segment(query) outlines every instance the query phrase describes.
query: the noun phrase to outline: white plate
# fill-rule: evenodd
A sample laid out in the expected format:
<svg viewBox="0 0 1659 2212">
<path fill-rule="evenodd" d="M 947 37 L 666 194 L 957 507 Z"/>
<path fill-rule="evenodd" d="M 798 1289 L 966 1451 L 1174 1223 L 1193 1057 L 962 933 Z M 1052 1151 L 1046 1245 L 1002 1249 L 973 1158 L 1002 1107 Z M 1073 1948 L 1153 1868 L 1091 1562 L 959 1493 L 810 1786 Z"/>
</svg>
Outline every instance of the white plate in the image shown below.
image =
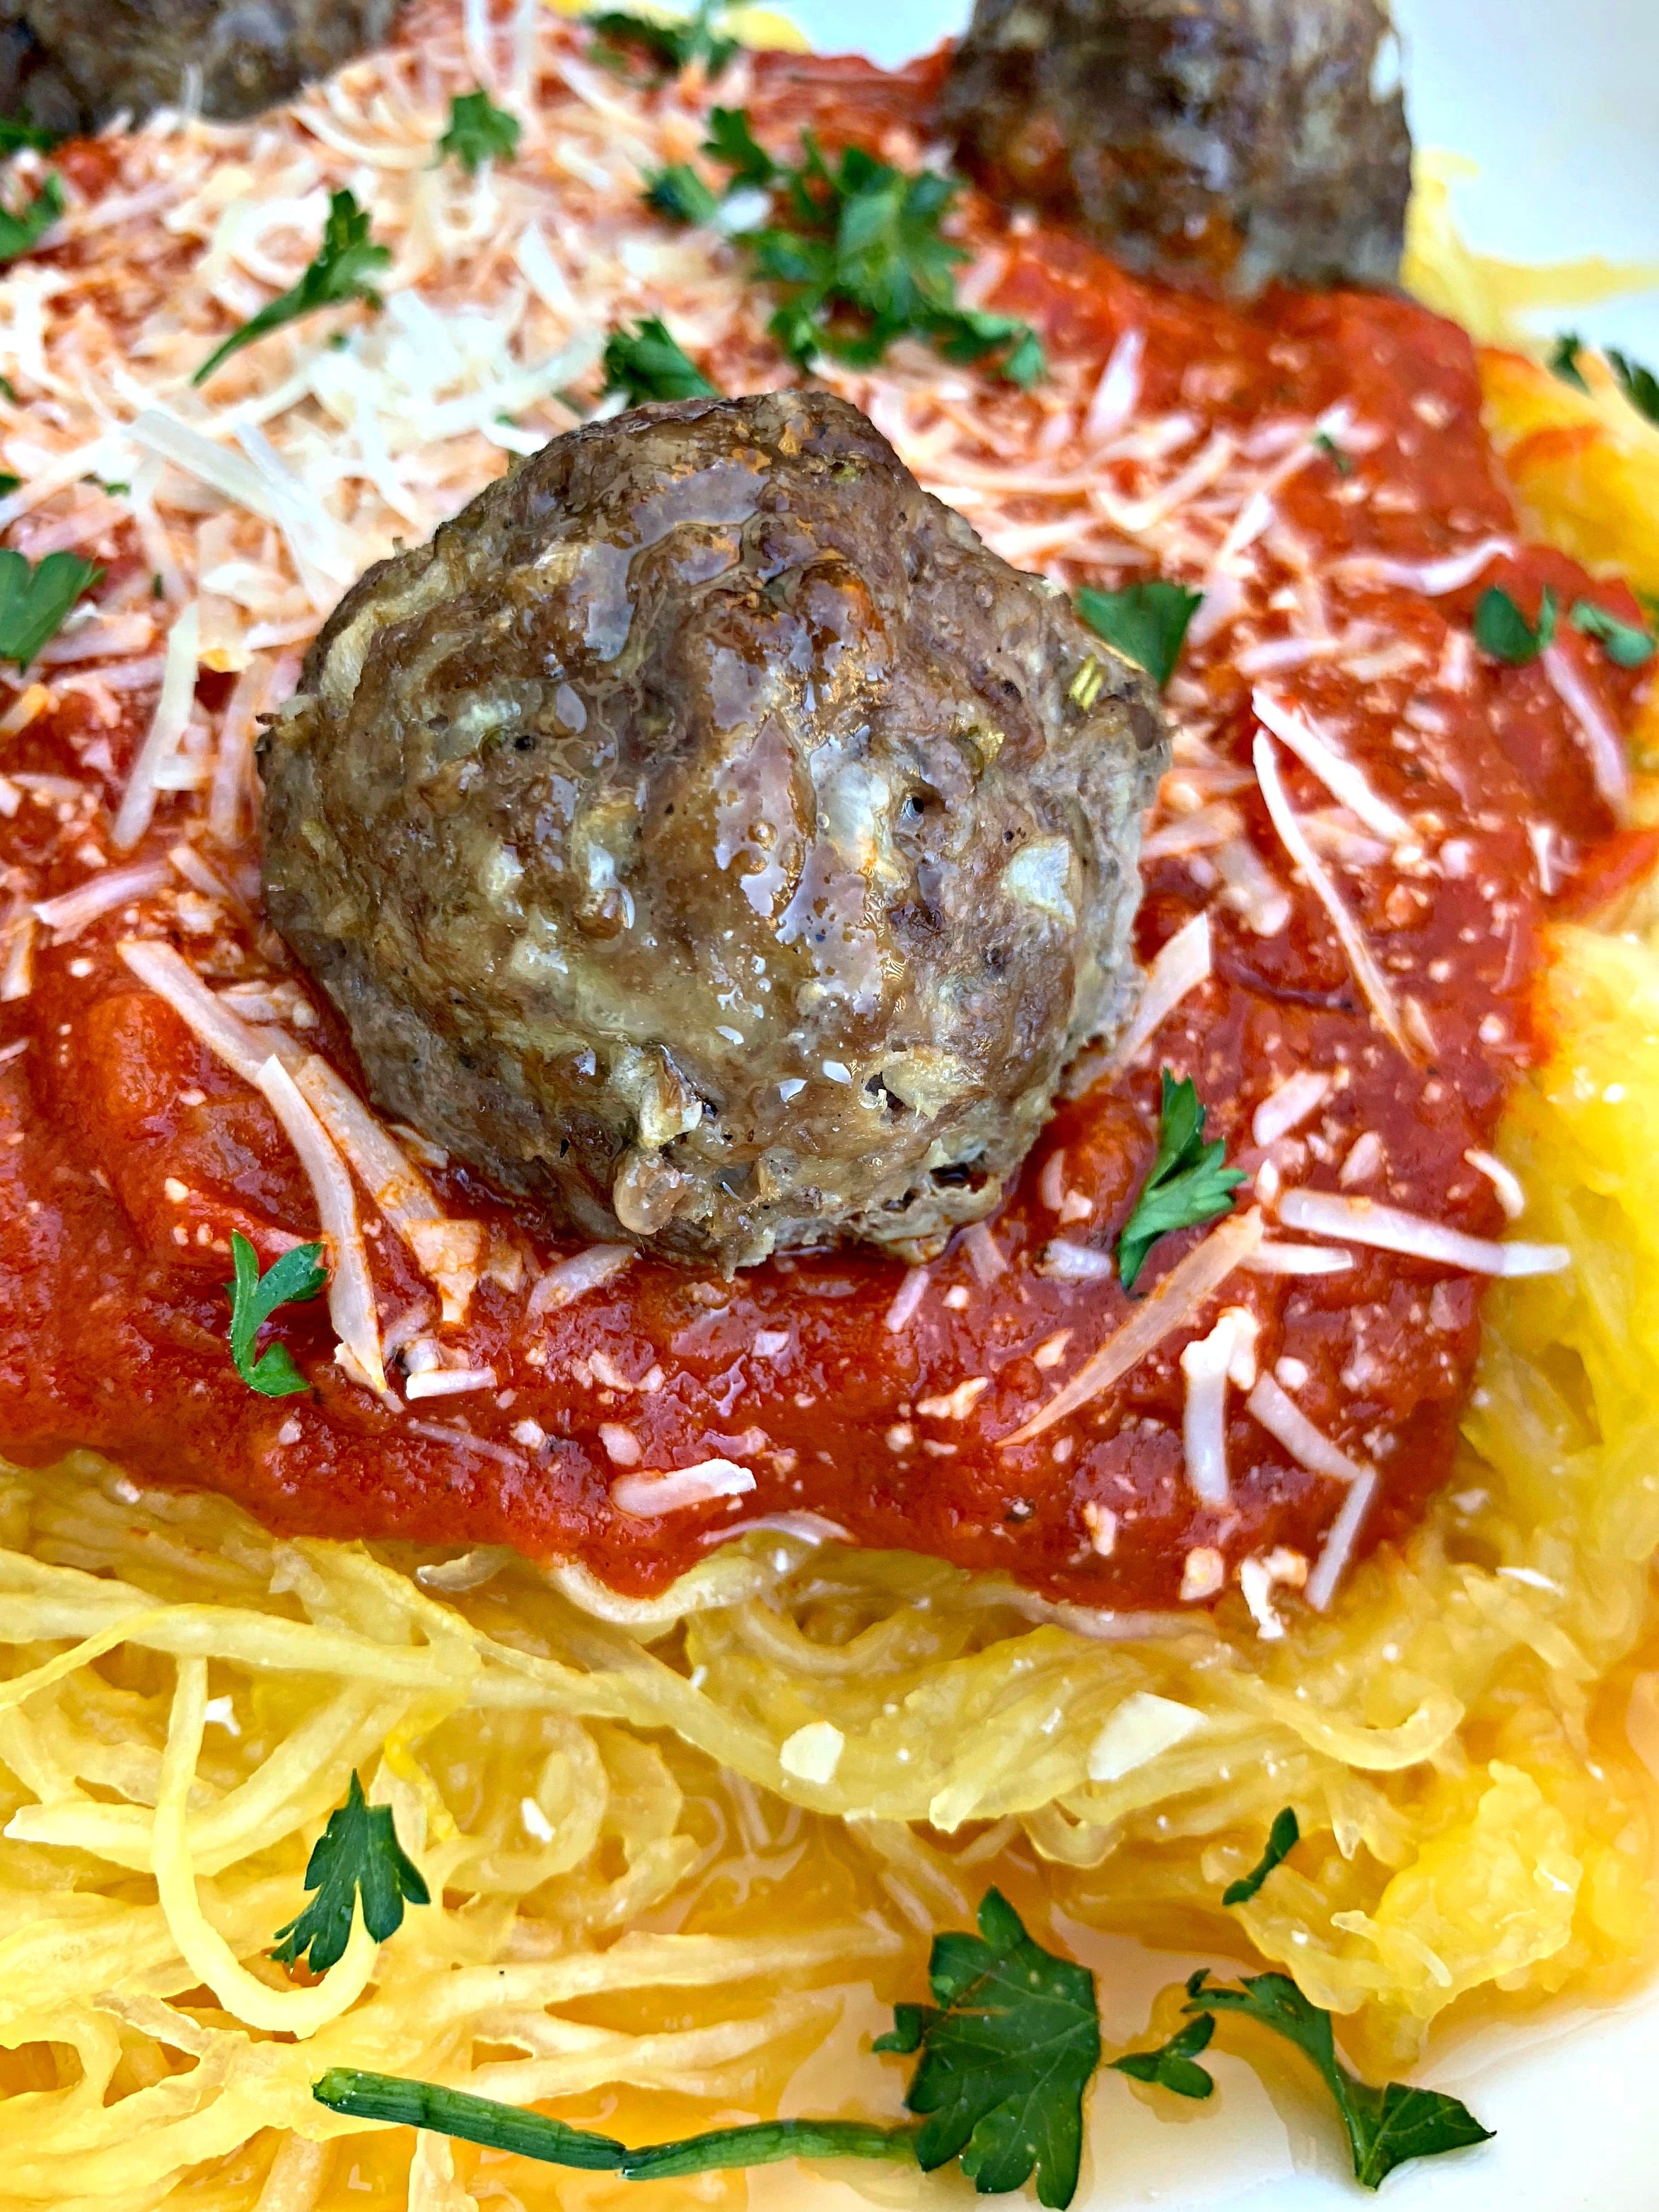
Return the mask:
<svg viewBox="0 0 1659 2212">
<path fill-rule="evenodd" d="M 1566 260 L 1598 253 L 1615 261 L 1659 264 L 1659 6 L 1655 0 L 1395 0 L 1395 16 L 1407 40 L 1407 88 L 1417 141 L 1470 155 L 1480 172 L 1456 189 L 1460 224 L 1476 248 L 1518 260 Z M 1400 2169 L 1385 2185 L 1385 2212 L 1655 2212 L 1659 2186 L 1651 2166 L 1659 2144 L 1659 1990 L 1630 2006 L 1486 2034 L 1434 2063 L 1433 2085 L 1464 2097 L 1497 2137 L 1480 2149 Z M 1089 2162 L 1074 2212 L 1351 2212 L 1370 2200 L 1352 2184 L 1334 2117 L 1271 2096 L 1247 2065 L 1219 2057 L 1213 2103 L 1164 2121 L 1113 2073 L 1099 2075 L 1091 2100 Z M 888 66 L 927 49 L 965 20 L 959 0 L 785 0 L 786 9 L 823 52 L 858 49 Z M 1105 2033 L 1121 2042 L 1144 2032 L 1151 1996 L 1199 1963 L 1077 1933 L 1077 1949 L 1099 1976 Z M 860 2051 L 876 2015 L 848 2021 L 793 2084 L 790 2110 L 834 2111 L 866 2088 L 872 2110 L 891 2095 L 891 2066 Z M 868 2194 L 781 2166 L 750 2177 L 750 2212 L 860 2212 L 886 2194 L 872 2174 Z M 1571 324 L 1593 339 L 1659 356 L 1659 289 L 1572 312 Z M 941 2189 L 939 2200 L 964 2211 L 975 2200 L 958 2189 Z"/>
</svg>

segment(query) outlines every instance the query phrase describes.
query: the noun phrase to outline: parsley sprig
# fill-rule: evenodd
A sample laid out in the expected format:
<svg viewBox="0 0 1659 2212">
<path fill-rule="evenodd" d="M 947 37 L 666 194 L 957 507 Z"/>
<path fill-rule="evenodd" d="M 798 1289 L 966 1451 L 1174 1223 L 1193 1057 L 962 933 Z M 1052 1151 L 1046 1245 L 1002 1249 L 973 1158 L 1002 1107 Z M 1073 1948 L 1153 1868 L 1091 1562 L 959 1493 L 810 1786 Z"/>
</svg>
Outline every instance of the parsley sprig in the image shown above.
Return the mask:
<svg viewBox="0 0 1659 2212">
<path fill-rule="evenodd" d="M 729 173 L 725 195 L 718 195 L 690 165 L 676 165 L 647 179 L 647 203 L 671 219 L 694 224 L 713 221 L 734 193 L 768 192 L 769 221 L 735 234 L 759 276 L 773 288 L 780 301 L 769 326 L 781 349 L 805 370 L 824 355 L 854 366 L 873 366 L 902 336 L 923 338 L 950 361 L 990 365 L 1004 380 L 1024 387 L 1046 373 L 1046 358 L 1035 331 L 1018 319 L 965 307 L 956 297 L 955 270 L 969 255 L 943 235 L 942 222 L 962 189 L 959 179 L 936 171 L 906 173 L 856 147 L 846 148 L 831 161 L 806 132 L 796 165 L 776 162 L 758 143 L 744 110 L 714 109 L 703 155 Z"/>
<path fill-rule="evenodd" d="M 346 1803 L 334 1810 L 310 1855 L 304 1878 L 306 1888 L 317 1893 L 303 1911 L 278 1931 L 270 1956 L 285 1964 L 306 1959 L 313 1974 L 326 1972 L 344 1955 L 358 1899 L 369 1935 L 383 1943 L 402 1924 L 405 1903 L 429 1904 L 428 1886 L 398 1842 L 391 1807 L 368 1805 L 357 1772 L 352 1771 Z"/>
<path fill-rule="evenodd" d="M 1083 2132 L 1082 2099 L 1101 2056 L 1093 1975 L 1086 1969 L 1045 1951 L 1029 1936 L 1013 1908 L 994 1888 L 988 1893 L 977 1913 L 978 1936 L 951 1931 L 935 1938 L 928 1967 L 934 2006 L 896 2006 L 894 2031 L 874 2042 L 875 2051 L 921 2055 L 905 2100 L 910 2111 L 926 2116 L 915 2142 L 916 2160 L 927 2172 L 957 2160 L 981 2193 L 1005 2193 L 1023 2186 L 1035 2168 L 1039 2203 L 1057 2209 L 1070 2204 L 1079 2179 Z"/>
<path fill-rule="evenodd" d="M 1556 377 L 1588 394 L 1590 386 L 1579 365 L 1579 357 L 1583 349 L 1583 340 L 1577 332 L 1563 332 L 1559 335 L 1548 357 L 1547 366 Z"/>
<path fill-rule="evenodd" d="M 605 394 L 622 392 L 630 404 L 718 395 L 717 388 L 702 374 L 659 318 L 644 318 L 630 330 L 623 325 L 607 342 L 603 358 Z"/>
<path fill-rule="evenodd" d="M 625 10 L 608 10 L 590 15 L 586 20 L 593 35 L 591 54 L 609 67 L 626 67 L 630 53 L 638 53 L 661 72 L 678 75 L 694 62 L 701 62 L 708 76 L 718 76 L 739 49 L 736 40 L 715 34 L 713 23 L 728 11 L 714 0 L 702 0 L 689 19 L 665 22 L 639 16 Z"/>
<path fill-rule="evenodd" d="M 284 1345 L 272 1344 L 256 1359 L 253 1352 L 259 1328 L 281 1304 L 313 1299 L 325 1289 L 328 1279 L 320 1243 L 299 1245 L 284 1253 L 262 1276 L 254 1247 L 240 1232 L 232 1232 L 233 1281 L 228 1287 L 232 1301 L 229 1342 L 233 1360 L 242 1380 L 255 1392 L 268 1397 L 289 1396 L 308 1388 Z"/>
<path fill-rule="evenodd" d="M 0 116 L 0 158 L 24 150 L 51 152 L 64 141 L 61 134 L 40 125 L 25 117 Z"/>
<path fill-rule="evenodd" d="M 469 176 L 476 175 L 486 160 L 513 160 L 521 137 L 521 125 L 512 114 L 495 106 L 483 88 L 452 97 L 447 127 L 437 142 L 439 158 L 453 158 L 465 168 Z"/>
<path fill-rule="evenodd" d="M 21 551 L 0 548 L 0 660 L 13 663 L 21 670 L 27 666 L 61 626 L 78 600 L 103 576 L 102 568 L 68 551 L 51 552 L 33 566 Z M 18 479 L 13 477 L 9 489 L 16 489 Z"/>
<path fill-rule="evenodd" d="M 1233 1191 L 1248 1178 L 1223 1164 L 1225 1147 L 1223 1140 L 1204 1141 L 1205 1113 L 1190 1077 L 1176 1082 L 1167 1067 L 1161 1071 L 1161 1102 L 1158 1143 L 1153 1165 L 1120 1235 L 1117 1249 L 1120 1279 L 1126 1291 L 1133 1289 L 1152 1245 L 1169 1232 L 1212 1220 L 1233 1210 Z"/>
<path fill-rule="evenodd" d="M 1529 622 L 1515 599 L 1501 587 L 1494 585 L 1483 592 L 1475 611 L 1474 634 L 1478 646 L 1490 656 L 1512 665 L 1524 665 L 1537 659 L 1553 641 L 1558 629 L 1559 605 L 1553 589 L 1547 584 L 1542 589 L 1536 623 Z"/>
<path fill-rule="evenodd" d="M 1254 1899 L 1273 1872 L 1284 1862 L 1300 1840 L 1299 1823 L 1293 1808 L 1286 1807 L 1274 1818 L 1262 1856 L 1249 1874 L 1229 1885 L 1223 1893 L 1222 1902 L 1224 1908 L 1234 1908 Z"/>
<path fill-rule="evenodd" d="M 1583 597 L 1573 604 L 1570 615 L 1572 624 L 1581 634 L 1601 644 L 1608 659 L 1619 666 L 1631 670 L 1645 665 L 1656 651 L 1656 636 L 1644 628 L 1626 622 L 1596 602 Z"/>
<path fill-rule="evenodd" d="M 31 251 L 65 211 L 66 204 L 61 182 L 57 174 L 48 172 L 35 195 L 14 210 L 0 204 L 0 264 L 7 264 Z"/>
<path fill-rule="evenodd" d="M 1627 400 L 1650 422 L 1659 425 L 1659 374 L 1618 349 L 1608 348 L 1605 356 Z"/>
<path fill-rule="evenodd" d="M 1202 593 L 1167 580 L 1148 578 L 1109 592 L 1083 586 L 1075 595 L 1077 612 L 1103 639 L 1151 674 L 1160 690 L 1166 688 L 1177 664 L 1193 616 L 1202 601 Z"/>
<path fill-rule="evenodd" d="M 1356 2180 L 1374 2191 L 1396 2166 L 1487 2141 L 1492 2135 L 1459 2100 L 1444 2094 L 1392 2081 L 1377 2087 L 1352 2075 L 1336 2057 L 1331 2014 L 1313 2003 L 1288 1977 L 1276 1972 L 1243 1978 L 1238 1986 L 1211 1985 L 1207 1969 L 1200 1969 L 1188 1979 L 1187 2012 L 1193 2014 L 1227 2013 L 1244 2017 L 1291 2042 L 1310 2058 L 1333 2094 L 1347 2136 Z"/>
<path fill-rule="evenodd" d="M 319 250 L 295 285 L 273 299 L 231 334 L 195 372 L 191 382 L 199 386 L 234 353 L 292 322 L 328 307 L 360 301 L 378 310 L 384 302 L 372 278 L 392 264 L 391 250 L 369 238 L 369 216 L 348 188 L 333 192 Z"/>
<path fill-rule="evenodd" d="M 433 2130 L 564 2167 L 610 2172 L 626 2180 L 662 2179 L 798 2158 L 854 2157 L 916 2164 L 927 2172 L 957 2162 L 981 2195 L 1012 2192 L 1035 2175 L 1039 2203 L 1061 2212 L 1074 2197 L 1081 2163 L 1083 2097 L 1102 2056 L 1094 1976 L 1035 1942 L 1009 1902 L 992 1889 L 980 1905 L 977 1934 L 952 1930 L 936 1937 L 928 1965 L 933 2005 L 897 2004 L 893 2031 L 874 2041 L 875 2051 L 920 2057 L 905 2101 L 921 2126 L 792 2118 L 723 2128 L 663 2144 L 630 2148 L 616 2139 L 461 2091 L 395 2076 L 336 2067 L 313 2082 L 315 2099 L 343 2115 Z M 1312 2059 L 1336 2098 L 1360 2183 L 1373 2190 L 1395 2165 L 1486 2141 L 1490 2134 L 1456 2099 L 1397 2083 L 1373 2088 L 1337 2060 L 1331 2018 L 1279 1973 L 1247 1978 L 1237 1988 L 1212 1984 L 1201 1969 L 1186 1983 L 1186 2024 L 1162 2045 L 1108 2062 L 1115 2071 L 1199 2102 L 1212 2095 L 1214 2077 L 1197 2060 L 1213 2040 L 1216 2015 L 1237 2012 L 1290 2039 Z M 1286 1814 L 1280 1814 L 1271 1837 L 1287 1835 Z"/>
</svg>

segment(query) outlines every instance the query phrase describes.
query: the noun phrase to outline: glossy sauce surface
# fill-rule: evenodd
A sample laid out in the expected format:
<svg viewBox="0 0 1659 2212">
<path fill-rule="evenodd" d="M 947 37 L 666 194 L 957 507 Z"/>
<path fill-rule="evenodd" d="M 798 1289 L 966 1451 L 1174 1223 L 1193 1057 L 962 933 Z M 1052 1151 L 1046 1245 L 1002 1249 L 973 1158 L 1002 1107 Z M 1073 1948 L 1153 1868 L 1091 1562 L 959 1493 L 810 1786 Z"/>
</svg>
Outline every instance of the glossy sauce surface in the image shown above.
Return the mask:
<svg viewBox="0 0 1659 2212">
<path fill-rule="evenodd" d="M 1247 455 L 1267 428 L 1303 426 L 1261 459 L 1271 512 L 1242 630 L 1223 625 L 1190 648 L 1171 700 L 1203 763 L 1155 821 L 1222 804 L 1290 905 L 1276 930 L 1233 901 L 1203 842 L 1147 859 L 1139 945 L 1146 960 L 1200 909 L 1212 916 L 1213 975 L 1180 1005 L 1128 1073 L 1101 1079 L 1056 1114 L 1001 1212 L 915 1278 L 894 1260 L 846 1250 L 721 1277 L 642 1260 L 562 1309 L 531 1304 L 559 1243 L 461 1176 L 430 1171 L 449 1212 L 487 1224 L 486 1264 L 463 1322 L 439 1326 L 430 1286 L 398 1238 L 362 1205 L 388 1346 L 424 1333 L 459 1366 L 494 1370 L 489 1391 L 389 1405 L 340 1372 L 322 1304 L 284 1310 L 276 1326 L 313 1387 L 276 1402 L 245 1388 L 226 1353 L 228 1238 L 240 1229 L 269 1260 L 317 1228 L 313 1191 L 270 1112 L 119 961 L 122 937 L 169 937 L 213 984 L 274 981 L 285 960 L 258 910 L 256 848 L 204 853 L 222 888 L 106 914 L 62 942 L 36 935 L 28 991 L 0 1009 L 0 1446 L 29 1460 L 94 1443 L 145 1477 L 227 1489 L 283 1530 L 487 1545 L 579 1560 L 621 1590 L 658 1589 L 726 1535 L 766 1515 L 810 1512 L 853 1539 L 1010 1571 L 1047 1595 L 1114 1608 L 1176 1602 L 1194 1551 L 1218 1553 L 1227 1570 L 1280 1547 L 1313 1558 L 1343 1498 L 1229 1400 L 1230 1503 L 1203 1506 L 1184 1478 L 1181 1351 L 1224 1304 L 1255 1316 L 1259 1359 L 1325 1437 L 1381 1477 L 1365 1543 L 1407 1528 L 1445 1472 L 1478 1340 L 1478 1277 L 1356 1246 L 1346 1273 L 1312 1279 L 1237 1273 L 1206 1311 L 1091 1405 L 1024 1447 L 1000 1448 L 1132 1310 L 1115 1281 L 1066 1279 L 1053 1248 L 1109 1254 L 1154 1153 L 1159 1067 L 1189 1074 L 1257 1199 L 1298 1183 L 1387 1202 L 1484 1238 L 1504 1228 L 1495 1184 L 1467 1156 L 1490 1151 L 1506 1089 L 1529 1057 L 1528 991 L 1548 905 L 1649 854 L 1599 796 L 1583 734 L 1543 665 L 1503 667 L 1475 652 L 1468 631 L 1480 591 L 1498 581 L 1531 611 L 1546 581 L 1569 606 L 1590 584 L 1564 556 L 1523 547 L 1479 425 L 1480 386 L 1468 340 L 1411 303 L 1358 295 L 1279 295 L 1246 315 L 1128 279 L 1094 251 L 1054 232 L 1012 232 L 979 205 L 968 232 L 1002 259 L 990 304 L 1040 324 L 1057 362 L 1093 386 L 1128 331 L 1144 335 L 1137 419 L 1194 418 L 1188 453 Z M 162 859 L 180 834 L 169 801 L 137 853 L 115 854 L 107 833 L 154 698 L 107 722 L 85 695 L 64 694 L 7 749 L 19 804 L 0 828 L 12 914 L 85 883 L 90 867 Z M 1377 797 L 1411 818 L 1413 842 L 1392 853 L 1334 824 L 1328 866 L 1412 1024 L 1407 1053 L 1376 1025 L 1328 921 L 1279 844 L 1250 772 L 1255 683 L 1334 732 Z M 917 119 L 934 76 L 779 59 L 763 72 L 753 112 L 780 143 L 802 122 L 875 143 Z M 618 1510 L 613 1481 L 717 1457 L 753 1476 L 748 1493 L 649 1516 Z M 1438 596 L 1341 566 L 1351 556 L 1431 562 L 1498 536 L 1514 547 Z M 1301 1070 L 1330 1078 L 1316 1109 L 1267 1149 L 1251 1133 L 1258 1104 Z M 1559 649 L 1604 715 L 1626 720 L 1635 681 L 1565 629 Z M 1298 814 L 1331 811 L 1321 783 L 1282 750 L 1279 766 Z M 1342 404 L 1355 451 L 1301 453 L 1313 423 Z M 1151 1289 L 1203 1233 L 1189 1230 L 1158 1244 L 1137 1289 Z M 1359 645 L 1261 658 L 1314 623 Z M 325 1014 L 305 1040 L 356 1074 Z M 204 677 L 198 705 L 222 708 L 229 679 Z M 117 591 L 139 563 L 135 547 L 99 589 Z M 1623 587 L 1599 583 L 1601 603 L 1634 618 Z"/>
</svg>

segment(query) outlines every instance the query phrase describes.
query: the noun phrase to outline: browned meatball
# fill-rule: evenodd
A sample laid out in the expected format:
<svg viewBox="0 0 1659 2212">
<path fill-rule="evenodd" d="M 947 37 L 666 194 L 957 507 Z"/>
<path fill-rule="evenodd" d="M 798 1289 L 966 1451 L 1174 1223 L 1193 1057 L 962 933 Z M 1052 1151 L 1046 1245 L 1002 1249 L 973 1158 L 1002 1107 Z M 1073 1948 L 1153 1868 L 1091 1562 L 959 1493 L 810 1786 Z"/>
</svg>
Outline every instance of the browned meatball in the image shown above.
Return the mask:
<svg viewBox="0 0 1659 2212">
<path fill-rule="evenodd" d="M 181 103 L 193 85 L 204 112 L 215 118 L 240 118 L 271 105 L 388 37 L 399 0 L 0 0 L 0 105 L 7 113 L 20 106 L 40 122 L 61 131 L 96 130 L 123 112 L 140 121 L 158 106 Z"/>
<path fill-rule="evenodd" d="M 943 113 L 967 164 L 991 190 L 1082 223 L 1131 270 L 1249 298 L 1269 282 L 1391 283 L 1398 275 L 1412 161 L 1393 32 L 1382 0 L 977 0 L 970 27 L 953 61 Z"/>
<path fill-rule="evenodd" d="M 415 550 L 371 569 L 336 611 L 308 655 L 299 693 L 264 738 L 266 890 L 274 921 L 343 1010 L 374 1091 L 385 1105 L 514 1191 L 541 1195 L 579 1230 L 736 1265 L 846 1234 L 918 1254 L 990 1209 L 1047 1114 L 1062 1065 L 1080 1041 L 1122 1020 L 1139 982 L 1129 950 L 1140 817 L 1166 757 L 1161 716 L 1140 673 L 1094 641 L 1054 587 L 1010 568 L 914 480 L 862 414 L 825 393 L 794 392 L 646 408 L 558 438 Z"/>
</svg>

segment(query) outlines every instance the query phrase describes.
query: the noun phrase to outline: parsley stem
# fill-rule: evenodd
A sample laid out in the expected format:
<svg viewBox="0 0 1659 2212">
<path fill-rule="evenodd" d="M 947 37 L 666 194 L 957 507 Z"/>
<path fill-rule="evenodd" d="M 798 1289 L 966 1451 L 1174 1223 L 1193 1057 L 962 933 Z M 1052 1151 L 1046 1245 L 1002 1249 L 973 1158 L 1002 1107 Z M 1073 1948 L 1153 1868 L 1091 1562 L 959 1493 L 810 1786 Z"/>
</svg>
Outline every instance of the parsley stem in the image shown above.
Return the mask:
<svg viewBox="0 0 1659 2212">
<path fill-rule="evenodd" d="M 624 2145 L 610 2137 L 572 2128 L 556 2119 L 466 2093 L 399 2076 L 333 2067 L 313 2084 L 313 2097 L 333 2111 L 356 2117 L 422 2128 L 554 2164 L 589 2170 L 617 2171 L 629 2154 Z"/>
<path fill-rule="evenodd" d="M 621 2169 L 629 2180 L 672 2178 L 720 2169 L 748 2166 L 793 2158 L 816 2159 L 849 2157 L 915 2163 L 918 2129 L 906 2125 L 889 2129 L 866 2123 L 791 2118 L 722 2129 L 630 2154 Z"/>
<path fill-rule="evenodd" d="M 313 2097 L 333 2111 L 357 2117 L 418 2127 L 567 2167 L 617 2172 L 627 2179 L 657 2179 L 802 2158 L 852 2157 L 914 2163 L 918 2130 L 909 2125 L 889 2129 L 863 2122 L 789 2118 L 728 2127 L 632 2151 L 613 2138 L 572 2127 L 559 2120 L 458 2090 L 397 2076 L 335 2068 L 313 2083 Z"/>
</svg>

